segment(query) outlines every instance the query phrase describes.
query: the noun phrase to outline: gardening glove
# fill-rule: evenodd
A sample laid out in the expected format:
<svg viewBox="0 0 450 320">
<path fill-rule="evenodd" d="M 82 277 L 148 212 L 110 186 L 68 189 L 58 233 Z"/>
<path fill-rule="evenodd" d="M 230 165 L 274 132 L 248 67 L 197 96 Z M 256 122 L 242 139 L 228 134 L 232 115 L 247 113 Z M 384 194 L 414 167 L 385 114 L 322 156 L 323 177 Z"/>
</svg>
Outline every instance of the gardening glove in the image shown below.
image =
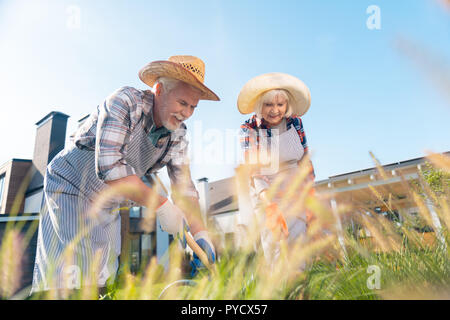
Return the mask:
<svg viewBox="0 0 450 320">
<path fill-rule="evenodd" d="M 306 209 L 305 212 L 306 220 L 306 224 L 309 225 L 316 220 L 316 217 L 312 211 L 308 209 Z"/>
<path fill-rule="evenodd" d="M 270 203 L 266 208 L 266 220 L 265 224 L 266 228 L 267 228 L 272 231 L 273 236 L 278 236 L 280 229 L 285 237 L 288 237 L 289 234 L 287 224 L 282 213 L 279 209 L 277 204 L 275 203 Z"/>
<path fill-rule="evenodd" d="M 159 219 L 161 229 L 167 232 L 180 240 L 181 246 L 186 249 L 186 238 L 185 234 L 189 231 L 189 227 L 187 221 L 183 212 L 175 205 L 167 199 L 156 211 L 157 218 Z"/>
<path fill-rule="evenodd" d="M 202 249 L 206 253 L 208 260 L 212 265 L 215 261 L 215 249 L 208 235 L 208 232 L 203 230 L 204 231 L 200 231 L 194 235 L 194 239 L 196 242 Z M 191 263 L 192 269 L 191 273 L 191 277 L 193 277 L 197 274 L 199 269 L 205 268 L 204 264 L 203 264 L 198 256 L 194 253 L 193 257 L 193 261 Z"/>
</svg>

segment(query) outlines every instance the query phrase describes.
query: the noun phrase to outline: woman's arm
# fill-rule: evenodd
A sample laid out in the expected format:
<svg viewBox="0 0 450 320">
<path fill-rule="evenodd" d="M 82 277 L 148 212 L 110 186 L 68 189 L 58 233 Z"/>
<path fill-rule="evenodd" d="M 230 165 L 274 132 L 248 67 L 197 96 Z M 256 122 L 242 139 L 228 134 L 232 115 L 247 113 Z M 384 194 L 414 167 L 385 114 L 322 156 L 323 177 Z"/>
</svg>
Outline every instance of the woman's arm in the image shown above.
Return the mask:
<svg viewBox="0 0 450 320">
<path fill-rule="evenodd" d="M 259 194 L 259 198 L 263 203 L 266 206 L 270 204 L 270 203 L 269 199 L 267 195 L 267 191 L 266 189 L 262 191 Z"/>
</svg>

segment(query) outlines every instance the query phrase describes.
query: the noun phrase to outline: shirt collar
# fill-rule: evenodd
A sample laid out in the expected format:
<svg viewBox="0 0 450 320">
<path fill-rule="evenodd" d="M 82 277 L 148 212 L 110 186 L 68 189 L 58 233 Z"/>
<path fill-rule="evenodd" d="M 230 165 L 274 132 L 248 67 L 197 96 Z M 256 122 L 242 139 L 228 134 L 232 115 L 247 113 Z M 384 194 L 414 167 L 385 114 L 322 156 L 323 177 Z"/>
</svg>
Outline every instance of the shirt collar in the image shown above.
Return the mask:
<svg viewBox="0 0 450 320">
<path fill-rule="evenodd" d="M 173 132 L 169 130 L 163 126 L 159 128 L 157 128 L 154 122 L 154 114 L 153 116 L 154 108 L 154 93 L 150 90 L 145 90 L 142 97 L 143 103 L 143 112 L 147 119 L 146 131 L 149 138 L 154 146 L 158 146 L 161 139 L 165 138 L 171 135 Z"/>
<path fill-rule="evenodd" d="M 144 90 L 143 92 L 142 101 L 143 99 L 143 104 L 142 109 L 143 107 L 143 113 L 147 116 L 149 116 L 153 123 L 153 115 L 152 111 L 154 104 L 154 95 L 152 91 L 150 90 Z"/>
<path fill-rule="evenodd" d="M 154 146 L 158 146 L 159 144 L 160 139 L 164 138 L 170 135 L 171 133 L 171 131 L 164 127 L 156 128 L 156 126 L 153 126 L 148 134 L 148 137 L 151 141 Z"/>
<path fill-rule="evenodd" d="M 145 90 L 142 97 L 143 103 L 142 109 L 146 119 L 145 131 L 146 131 L 149 135 L 152 130 L 153 132 L 157 129 L 154 123 L 154 118 L 153 114 L 154 108 L 154 95 L 152 91 L 150 90 Z"/>
<path fill-rule="evenodd" d="M 255 115 L 254 117 L 255 117 L 256 126 L 259 128 L 264 129 L 271 129 L 270 127 L 264 119 L 259 117 Z M 294 119 L 291 117 L 287 117 L 285 122 L 286 124 L 287 130 L 292 124 Z"/>
</svg>

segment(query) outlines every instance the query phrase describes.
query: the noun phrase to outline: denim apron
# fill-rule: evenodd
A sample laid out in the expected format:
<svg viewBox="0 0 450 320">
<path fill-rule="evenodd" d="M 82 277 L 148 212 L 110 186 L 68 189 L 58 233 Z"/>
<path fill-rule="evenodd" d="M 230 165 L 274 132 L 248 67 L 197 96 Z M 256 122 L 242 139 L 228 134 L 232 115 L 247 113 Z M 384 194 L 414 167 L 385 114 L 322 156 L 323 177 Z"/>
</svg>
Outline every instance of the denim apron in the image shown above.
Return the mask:
<svg viewBox="0 0 450 320">
<path fill-rule="evenodd" d="M 260 175 L 259 179 L 263 179 L 265 183 L 269 186 L 277 179 L 283 179 L 277 193 L 271 201 L 280 204 L 282 200 L 283 191 L 287 189 L 292 179 L 290 179 L 298 173 L 298 163 L 302 158 L 304 154 L 304 150 L 297 132 L 293 125 L 289 129 L 277 136 L 272 136 L 271 148 L 272 152 L 277 151 L 279 158 L 279 165 L 277 169 L 269 174 Z M 261 236 L 261 245 L 267 262 L 271 265 L 279 258 L 280 252 L 280 243 L 274 239 L 270 230 L 264 227 L 265 219 L 265 212 L 262 211 L 262 203 L 255 189 L 251 187 L 250 192 L 251 199 L 254 210 L 262 227 Z M 294 245 L 300 238 L 306 234 L 306 217 L 304 212 L 299 212 L 298 214 L 287 217 L 285 217 L 289 232 L 287 240 L 288 246 Z"/>
<path fill-rule="evenodd" d="M 90 285 L 105 286 L 106 280 L 115 276 L 118 268 L 118 258 L 121 247 L 121 222 L 118 210 L 122 199 L 112 199 L 105 204 L 95 213 L 90 212 L 97 196 L 103 191 L 110 187 L 97 177 L 95 166 L 95 151 L 79 149 L 72 141 L 65 149 L 55 156 L 48 166 L 44 180 L 44 191 L 45 203 L 41 212 L 38 231 L 38 238 L 32 288 L 32 292 L 53 289 L 76 289 L 80 287 L 81 279 L 83 284 Z M 144 176 L 167 153 L 170 135 L 160 139 L 158 145 L 154 146 L 148 137 L 147 119 L 143 116 L 131 134 L 126 150 L 125 160 L 133 167 L 139 177 Z"/>
</svg>

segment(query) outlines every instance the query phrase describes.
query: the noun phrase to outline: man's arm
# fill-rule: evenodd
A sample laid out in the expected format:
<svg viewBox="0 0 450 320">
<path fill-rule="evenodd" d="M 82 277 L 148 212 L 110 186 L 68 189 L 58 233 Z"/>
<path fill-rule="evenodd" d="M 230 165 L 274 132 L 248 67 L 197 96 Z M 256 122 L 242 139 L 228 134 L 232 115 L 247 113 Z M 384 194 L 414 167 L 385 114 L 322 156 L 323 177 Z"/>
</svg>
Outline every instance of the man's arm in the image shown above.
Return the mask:
<svg viewBox="0 0 450 320">
<path fill-rule="evenodd" d="M 154 190 L 146 185 L 137 175 L 131 175 L 125 177 L 114 180 L 109 181 L 105 181 L 105 183 L 112 187 L 117 189 L 120 194 L 126 198 L 135 202 L 141 206 L 148 206 L 150 199 L 155 198 L 156 202 L 156 207 L 160 206 L 168 199 L 160 195 Z"/>
<path fill-rule="evenodd" d="M 192 234 L 195 234 L 206 229 L 205 225 L 202 218 L 201 211 L 198 199 L 199 198 L 180 195 L 175 195 L 172 197 L 174 202 L 185 214 L 189 222 L 190 230 Z"/>
<path fill-rule="evenodd" d="M 172 200 L 185 214 L 188 220 L 192 235 L 198 232 L 206 229 L 203 221 L 198 199 L 199 196 L 191 177 L 188 153 L 188 142 L 183 134 L 186 130 L 185 126 L 178 130 L 178 135 L 176 139 L 177 144 L 172 154 L 172 159 L 166 164 L 167 172 L 170 179 L 172 191 Z"/>
<path fill-rule="evenodd" d="M 141 113 L 136 102 L 138 98 L 134 96 L 135 90 L 130 87 L 123 87 L 109 96 L 99 108 L 99 114 L 96 133 L 95 158 L 96 173 L 99 179 L 111 187 L 109 196 L 120 196 L 133 201 L 138 204 L 152 209 L 156 208 L 156 214 L 159 219 L 162 229 L 172 234 L 178 234 L 185 224 L 185 217 L 182 211 L 165 198 L 146 185 L 136 174 L 135 170 L 126 160 L 126 150 L 125 146 L 129 143 L 131 133 L 134 129 L 140 118 Z"/>
<path fill-rule="evenodd" d="M 126 162 L 125 157 L 125 146 L 129 143 L 130 135 L 138 120 L 137 105 L 131 101 L 132 91 L 130 87 L 123 87 L 111 94 L 99 107 L 99 112 L 96 131 L 95 160 L 96 173 L 99 179 L 105 182 L 119 179 L 128 176 L 136 174 L 135 169 Z"/>
</svg>

